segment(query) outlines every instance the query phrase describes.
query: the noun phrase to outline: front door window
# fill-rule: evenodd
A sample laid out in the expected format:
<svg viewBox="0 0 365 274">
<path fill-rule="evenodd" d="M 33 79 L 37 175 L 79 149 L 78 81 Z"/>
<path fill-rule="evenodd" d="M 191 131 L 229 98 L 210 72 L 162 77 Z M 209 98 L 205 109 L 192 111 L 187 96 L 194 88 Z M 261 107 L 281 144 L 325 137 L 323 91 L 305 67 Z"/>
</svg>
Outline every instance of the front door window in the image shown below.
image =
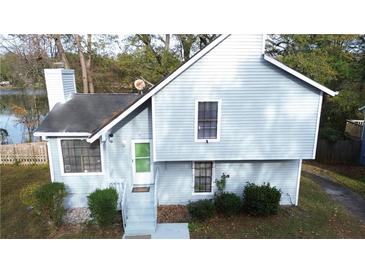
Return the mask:
<svg viewBox="0 0 365 274">
<path fill-rule="evenodd" d="M 137 173 L 142 172 L 150 172 L 150 144 L 148 143 L 135 143 L 135 159 L 136 171 Z"/>
<path fill-rule="evenodd" d="M 147 141 L 143 141 L 139 142 L 135 142 L 133 145 L 134 155 L 133 161 L 134 179 L 134 184 L 144 185 L 148 184 L 152 184 L 152 173 L 151 152 L 150 143 Z"/>
</svg>

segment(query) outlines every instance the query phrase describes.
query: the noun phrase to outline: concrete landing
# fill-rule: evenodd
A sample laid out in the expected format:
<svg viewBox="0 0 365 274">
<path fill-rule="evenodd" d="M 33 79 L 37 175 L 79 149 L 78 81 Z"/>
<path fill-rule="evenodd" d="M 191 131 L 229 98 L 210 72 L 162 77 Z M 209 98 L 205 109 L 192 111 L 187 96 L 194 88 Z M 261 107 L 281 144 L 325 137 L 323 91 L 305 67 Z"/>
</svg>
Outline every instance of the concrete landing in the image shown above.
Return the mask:
<svg viewBox="0 0 365 274">
<path fill-rule="evenodd" d="M 157 224 L 157 226 L 156 231 L 150 234 L 132 236 L 134 235 L 125 235 L 124 234 L 123 239 L 190 239 L 190 236 L 188 227 L 188 223 L 165 223 L 161 224 Z"/>
<path fill-rule="evenodd" d="M 190 239 L 190 236 L 188 227 L 188 223 L 165 223 L 161 224 L 157 224 L 157 228 L 155 232 L 151 234 L 151 239 Z"/>
</svg>

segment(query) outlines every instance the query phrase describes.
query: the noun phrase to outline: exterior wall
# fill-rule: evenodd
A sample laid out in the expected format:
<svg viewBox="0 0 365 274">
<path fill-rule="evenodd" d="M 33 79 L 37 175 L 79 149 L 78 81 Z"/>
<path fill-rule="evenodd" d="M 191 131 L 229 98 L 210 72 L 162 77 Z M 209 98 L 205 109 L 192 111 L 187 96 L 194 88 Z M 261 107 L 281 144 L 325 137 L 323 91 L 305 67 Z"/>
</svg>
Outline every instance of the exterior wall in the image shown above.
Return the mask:
<svg viewBox="0 0 365 274">
<path fill-rule="evenodd" d="M 152 126 L 151 109 L 149 104 L 143 106 L 135 112 L 138 112 L 122 122 L 114 129 L 113 143 L 108 143 L 107 156 L 107 160 L 106 164 L 108 169 L 109 180 L 113 182 L 123 181 L 132 182 L 133 180 L 132 144 L 132 140 L 143 139 L 152 139 Z"/>
<path fill-rule="evenodd" d="M 265 61 L 262 56 L 262 35 L 231 35 L 215 48 L 209 52 L 160 91 L 152 98 L 154 133 L 155 161 L 228 160 L 265 160 L 288 159 L 313 159 L 315 155 L 316 135 L 322 93 L 298 79 Z M 195 142 L 195 102 L 199 99 L 222 99 L 220 142 L 213 142 L 207 143 Z"/>
<path fill-rule="evenodd" d="M 236 161 L 214 162 L 213 178 L 219 178 L 223 172 L 231 176 L 227 180 L 226 191 L 235 193 L 242 197 L 244 186 L 249 182 L 259 184 L 268 182 L 282 191 L 282 195 L 281 204 L 297 204 L 298 174 L 300 172 L 301 160 L 292 160 L 288 161 Z M 176 204 L 185 204 L 191 201 L 202 199 L 208 199 L 213 197 L 213 194 L 201 195 L 193 195 L 193 185 L 192 162 L 165 162 L 160 163 L 156 166 L 159 170 L 158 192 L 159 204 L 163 205 Z M 215 185 L 213 184 L 214 191 L 216 191 Z"/>
<path fill-rule="evenodd" d="M 63 182 L 66 186 L 69 193 L 64 205 L 69 208 L 80 207 L 87 207 L 87 195 L 99 188 L 105 188 L 114 183 L 120 184 L 128 181 L 132 181 L 132 173 L 131 140 L 136 139 L 151 139 L 152 133 L 151 128 L 151 109 L 148 104 L 143 106 L 139 109 L 130 117 L 115 127 L 112 143 L 108 140 L 101 142 L 101 148 L 103 152 L 102 166 L 103 170 L 103 175 L 90 175 L 86 174 L 76 175 L 62 175 L 61 157 L 58 138 L 52 138 L 48 140 L 49 146 L 49 156 L 51 160 L 50 168 L 52 168 L 51 174 L 53 174 L 53 181 L 58 182 Z"/>
</svg>

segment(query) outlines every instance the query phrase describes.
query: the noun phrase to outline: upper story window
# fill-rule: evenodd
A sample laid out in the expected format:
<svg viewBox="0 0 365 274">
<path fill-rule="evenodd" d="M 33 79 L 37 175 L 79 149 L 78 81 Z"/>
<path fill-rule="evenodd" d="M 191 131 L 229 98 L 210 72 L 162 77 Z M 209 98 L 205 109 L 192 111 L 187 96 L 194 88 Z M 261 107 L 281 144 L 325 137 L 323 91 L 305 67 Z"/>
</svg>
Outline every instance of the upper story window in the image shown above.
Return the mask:
<svg viewBox="0 0 365 274">
<path fill-rule="evenodd" d="M 101 157 L 100 144 L 99 140 L 96 141 L 90 144 L 86 140 L 74 139 L 69 139 L 65 140 L 61 140 L 61 145 L 63 164 L 64 173 L 81 173 L 98 172 L 102 172 L 101 161 Z"/>
<path fill-rule="evenodd" d="M 208 140 L 212 140 L 219 141 L 219 126 L 220 120 L 219 122 L 220 112 L 220 101 L 216 100 L 210 101 L 197 101 L 197 128 L 196 137 L 197 141 L 201 140 L 203 141 Z"/>
</svg>

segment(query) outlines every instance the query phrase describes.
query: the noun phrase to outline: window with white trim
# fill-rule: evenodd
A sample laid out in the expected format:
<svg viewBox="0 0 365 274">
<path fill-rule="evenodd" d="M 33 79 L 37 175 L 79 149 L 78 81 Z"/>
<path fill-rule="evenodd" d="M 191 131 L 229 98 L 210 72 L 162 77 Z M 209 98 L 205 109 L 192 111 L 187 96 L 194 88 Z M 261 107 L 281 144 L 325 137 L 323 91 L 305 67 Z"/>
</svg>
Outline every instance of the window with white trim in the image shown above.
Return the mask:
<svg viewBox="0 0 365 274">
<path fill-rule="evenodd" d="M 198 101 L 198 106 L 197 114 L 198 112 L 197 123 L 197 139 L 207 140 L 218 139 L 218 129 L 219 101 Z"/>
<path fill-rule="evenodd" d="M 98 172 L 102 172 L 101 163 L 101 159 L 100 144 L 99 139 L 90 144 L 86 140 L 74 139 L 68 139 L 66 140 L 61 140 L 62 160 L 63 158 L 64 173 L 81 173 Z"/>
<path fill-rule="evenodd" d="M 213 163 L 211 162 L 194 162 L 194 192 L 197 193 L 211 193 L 212 191 L 212 182 L 213 174 L 212 176 L 213 168 Z"/>
</svg>

